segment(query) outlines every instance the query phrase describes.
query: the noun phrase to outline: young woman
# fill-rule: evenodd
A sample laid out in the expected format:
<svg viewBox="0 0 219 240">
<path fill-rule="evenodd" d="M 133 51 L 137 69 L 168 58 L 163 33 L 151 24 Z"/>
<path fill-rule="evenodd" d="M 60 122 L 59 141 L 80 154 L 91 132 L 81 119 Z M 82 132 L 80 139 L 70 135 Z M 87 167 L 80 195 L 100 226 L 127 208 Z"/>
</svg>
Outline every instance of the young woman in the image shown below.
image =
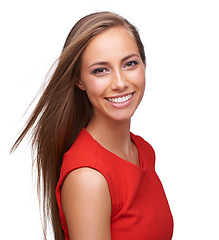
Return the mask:
<svg viewBox="0 0 219 240">
<path fill-rule="evenodd" d="M 100 240 L 156 240 L 171 240 L 173 230 L 173 220 L 162 185 L 155 172 L 155 155 L 151 146 L 140 137 L 130 133 L 130 120 L 142 99 L 144 93 L 146 60 L 143 46 L 138 33 L 134 26 L 118 15 L 108 12 L 99 12 L 84 17 L 73 27 L 67 39 L 55 70 L 26 127 L 15 144 L 13 150 L 17 147 L 29 130 L 34 127 L 33 136 L 33 146 L 37 151 L 38 184 L 43 186 L 43 199 L 44 212 L 47 217 L 51 217 L 55 239 Z"/>
</svg>

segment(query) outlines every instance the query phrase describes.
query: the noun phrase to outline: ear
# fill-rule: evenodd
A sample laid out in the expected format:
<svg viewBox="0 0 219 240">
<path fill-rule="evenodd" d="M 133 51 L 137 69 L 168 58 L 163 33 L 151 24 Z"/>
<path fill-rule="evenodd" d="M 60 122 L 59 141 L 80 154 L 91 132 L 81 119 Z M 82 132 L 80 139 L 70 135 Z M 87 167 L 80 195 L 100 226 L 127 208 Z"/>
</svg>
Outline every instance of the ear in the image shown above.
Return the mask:
<svg viewBox="0 0 219 240">
<path fill-rule="evenodd" d="M 86 89 L 82 81 L 80 80 L 79 80 L 74 84 L 83 91 L 87 90 Z"/>
</svg>

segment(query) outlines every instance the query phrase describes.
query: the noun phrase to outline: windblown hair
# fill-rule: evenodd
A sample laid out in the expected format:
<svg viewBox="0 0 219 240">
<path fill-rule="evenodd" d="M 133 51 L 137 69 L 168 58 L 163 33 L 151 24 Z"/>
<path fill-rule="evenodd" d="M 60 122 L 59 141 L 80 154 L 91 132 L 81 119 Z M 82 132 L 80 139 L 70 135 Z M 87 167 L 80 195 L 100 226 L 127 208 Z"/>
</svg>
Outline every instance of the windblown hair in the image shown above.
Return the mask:
<svg viewBox="0 0 219 240">
<path fill-rule="evenodd" d="M 74 142 L 82 128 L 86 127 L 91 118 L 93 109 L 91 104 L 85 91 L 80 90 L 75 84 L 80 78 L 80 65 L 83 52 L 86 47 L 93 38 L 107 29 L 118 26 L 123 26 L 131 33 L 136 41 L 142 61 L 145 63 L 146 61 L 143 44 L 135 27 L 119 15 L 109 12 L 98 12 L 86 16 L 77 22 L 68 35 L 61 54 L 57 62 L 57 66 L 46 87 L 41 97 L 24 128 L 22 132 L 13 146 L 11 152 L 16 149 L 27 133 L 31 133 L 32 148 L 36 153 L 36 165 L 38 173 L 37 185 L 38 189 L 38 196 L 39 200 L 42 205 L 43 215 L 43 226 L 45 238 L 46 239 L 47 222 L 51 220 L 55 240 L 64 240 L 64 234 L 61 227 L 55 193 L 56 186 L 58 181 L 64 153 L 67 151 Z"/>
</svg>

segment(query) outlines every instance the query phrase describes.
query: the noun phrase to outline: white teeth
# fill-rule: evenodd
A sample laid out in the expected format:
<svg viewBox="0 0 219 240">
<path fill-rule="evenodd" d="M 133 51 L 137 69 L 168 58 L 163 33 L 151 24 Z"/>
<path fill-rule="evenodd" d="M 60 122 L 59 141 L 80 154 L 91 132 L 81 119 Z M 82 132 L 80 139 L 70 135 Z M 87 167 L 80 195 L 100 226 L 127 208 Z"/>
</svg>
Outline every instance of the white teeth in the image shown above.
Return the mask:
<svg viewBox="0 0 219 240">
<path fill-rule="evenodd" d="M 129 95 L 121 97 L 115 98 L 107 98 L 110 102 L 115 103 L 123 103 L 129 100 L 130 98 L 131 100 L 132 94 L 129 94 Z"/>
</svg>

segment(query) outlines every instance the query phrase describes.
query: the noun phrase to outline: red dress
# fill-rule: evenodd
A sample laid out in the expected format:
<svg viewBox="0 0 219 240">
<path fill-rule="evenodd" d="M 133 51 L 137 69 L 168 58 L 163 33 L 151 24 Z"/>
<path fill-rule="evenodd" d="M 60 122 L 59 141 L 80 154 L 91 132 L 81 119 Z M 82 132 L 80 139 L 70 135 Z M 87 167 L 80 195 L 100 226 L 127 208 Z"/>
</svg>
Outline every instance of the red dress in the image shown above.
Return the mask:
<svg viewBox="0 0 219 240">
<path fill-rule="evenodd" d="M 69 239 L 68 229 L 61 205 L 61 196 L 60 192 L 62 184 L 68 174 L 75 169 L 83 167 L 89 167 L 97 170 L 106 178 L 110 192 L 112 205 L 111 222 L 111 240 L 171 240 L 173 231 L 173 218 L 161 183 L 155 171 L 155 156 L 153 148 L 145 141 L 142 138 L 131 133 L 131 138 L 138 150 L 140 165 L 139 167 L 121 158 L 104 148 L 96 141 L 92 137 L 85 129 L 82 129 L 75 142 L 64 156 L 58 184 L 56 190 L 56 195 L 62 227 L 64 231 L 66 240 Z"/>
</svg>

